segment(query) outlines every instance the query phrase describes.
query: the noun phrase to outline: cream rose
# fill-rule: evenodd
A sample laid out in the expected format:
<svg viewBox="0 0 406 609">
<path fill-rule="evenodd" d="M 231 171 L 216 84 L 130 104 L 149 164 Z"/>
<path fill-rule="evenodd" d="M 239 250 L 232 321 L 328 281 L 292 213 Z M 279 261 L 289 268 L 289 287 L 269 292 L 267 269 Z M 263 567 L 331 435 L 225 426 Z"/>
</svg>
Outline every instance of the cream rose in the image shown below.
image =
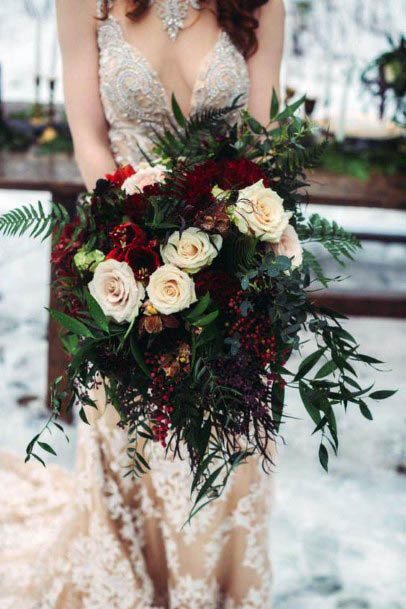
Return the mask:
<svg viewBox="0 0 406 609">
<path fill-rule="evenodd" d="M 303 259 L 303 249 L 296 231 L 293 226 L 289 224 L 285 229 L 281 237 L 279 243 L 270 245 L 276 256 L 286 256 L 292 260 L 292 268 L 296 268 L 302 265 Z"/>
<path fill-rule="evenodd" d="M 178 231 L 173 233 L 169 238 L 167 244 L 161 247 L 161 254 L 163 261 L 167 264 L 172 264 L 191 274 L 196 273 L 204 267 L 211 265 L 222 246 L 223 240 L 220 235 L 210 235 L 195 227 L 191 227 L 181 233 Z"/>
<path fill-rule="evenodd" d="M 124 181 L 122 188 L 129 196 L 143 191 L 146 186 L 154 184 L 158 182 L 163 182 L 165 178 L 166 168 L 162 165 L 151 166 L 146 162 L 141 162 L 136 168 L 136 173 L 131 176 Z"/>
<path fill-rule="evenodd" d="M 287 226 L 293 213 L 284 211 L 282 198 L 273 190 L 264 186 L 262 179 L 256 183 L 239 191 L 237 203 L 231 209 L 231 216 L 233 221 L 241 232 L 245 234 L 249 233 L 263 241 L 274 243 L 279 242 L 283 232 Z"/>
<path fill-rule="evenodd" d="M 141 282 L 136 281 L 133 272 L 130 267 L 126 262 L 120 262 L 113 259 L 109 259 L 102 262 L 97 266 L 92 281 L 88 284 L 89 290 L 92 295 L 98 303 L 107 317 L 119 323 L 130 322 L 138 315 L 141 304 L 145 296 L 145 290 Z"/>
<path fill-rule="evenodd" d="M 150 277 L 147 292 L 152 305 L 162 314 L 169 315 L 180 311 L 189 308 L 191 304 L 197 301 L 193 279 L 188 274 L 171 264 L 165 264 L 157 269 Z"/>
</svg>

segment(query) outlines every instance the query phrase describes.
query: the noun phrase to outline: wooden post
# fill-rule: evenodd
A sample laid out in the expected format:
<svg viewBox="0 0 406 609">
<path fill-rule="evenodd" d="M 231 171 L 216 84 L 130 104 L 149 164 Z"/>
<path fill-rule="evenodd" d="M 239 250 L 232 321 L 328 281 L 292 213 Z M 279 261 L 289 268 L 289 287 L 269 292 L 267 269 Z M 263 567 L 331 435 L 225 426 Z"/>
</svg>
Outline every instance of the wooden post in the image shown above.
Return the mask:
<svg viewBox="0 0 406 609">
<path fill-rule="evenodd" d="M 62 347 L 59 337 L 60 327 L 55 320 L 49 317 L 47 334 L 48 338 L 48 388 L 47 403 L 49 408 L 51 408 L 50 395 L 49 388 L 51 384 L 56 378 L 65 374 L 69 363 L 69 357 Z M 52 201 L 64 205 L 71 216 L 73 215 L 76 205 L 76 197 L 70 195 L 66 196 L 62 191 L 55 190 L 51 192 Z M 58 308 L 58 302 L 55 293 L 50 289 L 49 307 L 53 309 Z M 71 412 L 62 416 L 66 420 L 71 421 L 72 417 Z M 51 269 L 50 279 L 51 285 L 54 278 Z"/>
</svg>

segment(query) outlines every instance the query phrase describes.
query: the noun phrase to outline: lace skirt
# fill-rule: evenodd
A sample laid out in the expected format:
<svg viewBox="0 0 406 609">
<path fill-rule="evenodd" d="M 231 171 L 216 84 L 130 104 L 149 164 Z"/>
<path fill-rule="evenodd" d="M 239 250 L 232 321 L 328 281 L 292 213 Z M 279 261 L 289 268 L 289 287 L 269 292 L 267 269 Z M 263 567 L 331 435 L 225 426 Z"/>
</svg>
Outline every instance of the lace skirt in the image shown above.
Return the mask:
<svg viewBox="0 0 406 609">
<path fill-rule="evenodd" d="M 189 492 L 191 479 L 186 462 L 165 461 L 159 451 L 151 457 L 151 471 L 138 480 L 123 477 L 123 465 L 126 461 L 126 433 L 108 422 L 108 416 L 89 427 L 81 424 L 77 469 L 73 475 L 53 465 L 43 470 L 39 464 L 22 464 L 9 454 L 0 456 L 0 486 L 2 493 L 0 504 L 0 609 L 270 609 L 271 576 L 268 552 L 269 538 L 270 480 L 255 458 L 237 469 L 222 497 L 204 508 L 189 524 L 183 527 L 191 507 Z"/>
</svg>

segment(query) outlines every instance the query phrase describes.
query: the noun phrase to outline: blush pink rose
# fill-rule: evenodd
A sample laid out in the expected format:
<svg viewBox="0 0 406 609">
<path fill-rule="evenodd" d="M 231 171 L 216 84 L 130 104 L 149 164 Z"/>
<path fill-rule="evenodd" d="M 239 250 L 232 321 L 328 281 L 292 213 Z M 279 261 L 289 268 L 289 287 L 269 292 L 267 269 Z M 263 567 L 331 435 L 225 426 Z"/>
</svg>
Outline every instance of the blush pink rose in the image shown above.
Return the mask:
<svg viewBox="0 0 406 609">
<path fill-rule="evenodd" d="M 130 196 L 143 191 L 147 185 L 148 186 L 165 181 L 166 169 L 163 165 L 159 165 L 152 166 L 145 162 L 141 162 L 136 168 L 136 172 L 125 180 L 121 188 Z"/>
<path fill-rule="evenodd" d="M 292 268 L 296 268 L 302 265 L 303 259 L 303 249 L 296 231 L 293 226 L 289 224 L 284 231 L 279 242 L 271 245 L 272 250 L 276 256 L 286 256 L 292 260 Z"/>
</svg>

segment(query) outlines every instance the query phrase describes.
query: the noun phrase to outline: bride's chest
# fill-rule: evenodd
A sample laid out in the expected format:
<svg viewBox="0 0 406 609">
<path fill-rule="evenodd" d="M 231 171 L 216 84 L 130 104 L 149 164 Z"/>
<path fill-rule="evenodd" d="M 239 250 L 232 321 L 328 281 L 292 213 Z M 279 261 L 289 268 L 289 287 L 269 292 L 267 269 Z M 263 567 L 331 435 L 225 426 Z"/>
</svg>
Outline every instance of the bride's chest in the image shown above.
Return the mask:
<svg viewBox="0 0 406 609">
<path fill-rule="evenodd" d="M 176 92 L 176 82 L 171 90 L 164 86 L 158 74 L 141 52 L 126 41 L 119 23 L 114 18 L 110 18 L 100 24 L 98 32 L 100 92 L 107 119 L 110 123 L 124 122 L 142 126 L 148 123 L 162 124 L 163 119 L 172 117 L 170 98 L 172 93 Z M 207 107 L 220 107 L 230 104 L 238 95 L 242 104 L 247 103 L 249 83 L 248 70 L 244 59 L 225 32 L 221 32 L 215 44 L 196 68 L 196 73 L 189 106 L 191 114 Z"/>
</svg>

